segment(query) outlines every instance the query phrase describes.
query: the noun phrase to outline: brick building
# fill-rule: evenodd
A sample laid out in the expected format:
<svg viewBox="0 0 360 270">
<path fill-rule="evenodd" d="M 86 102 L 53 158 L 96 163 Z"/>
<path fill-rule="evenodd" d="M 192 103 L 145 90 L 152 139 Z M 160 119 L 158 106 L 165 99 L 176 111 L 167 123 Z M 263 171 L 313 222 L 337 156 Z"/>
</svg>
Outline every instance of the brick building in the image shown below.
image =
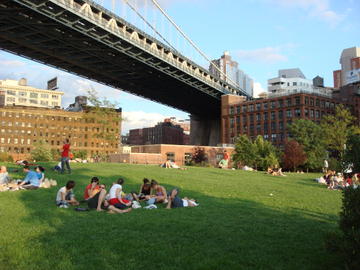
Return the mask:
<svg viewBox="0 0 360 270">
<path fill-rule="evenodd" d="M 70 138 L 72 151 L 82 150 L 86 150 L 89 156 L 93 156 L 100 153 L 106 154 L 117 153 L 120 143 L 120 138 L 121 122 L 114 123 L 108 128 L 107 133 L 113 133 L 115 140 L 110 140 L 102 139 L 97 136 L 101 131 L 102 125 L 93 121 L 87 115 L 90 112 L 73 112 L 60 109 L 54 109 L 19 106 L 4 106 L 0 108 L 0 152 L 6 152 L 12 155 L 16 159 L 27 159 L 33 147 L 33 144 L 40 140 L 46 141 L 53 149 L 61 150 L 62 143 L 65 138 Z M 121 117 L 121 110 L 118 111 Z"/>
<path fill-rule="evenodd" d="M 158 144 L 174 144 L 183 145 L 190 142 L 190 135 L 185 133 L 183 128 L 179 125 L 176 125 L 166 118 L 165 121 L 157 124 L 153 127 L 146 128 L 140 129 L 134 129 L 129 131 L 129 136 L 128 143 L 131 145 L 137 145 Z"/>
<path fill-rule="evenodd" d="M 279 146 L 283 145 L 289 134 L 287 126 L 297 119 L 308 119 L 318 123 L 324 115 L 334 113 L 335 106 L 340 103 L 328 97 L 324 97 L 319 95 L 304 93 L 297 93 L 288 95 L 264 99 L 260 99 L 249 101 L 245 101 L 240 97 L 228 95 L 222 97 L 222 143 L 227 144 L 234 143 L 235 138 L 240 135 L 245 134 L 254 139 L 258 135 L 262 135 L 264 139 L 272 141 L 275 145 Z"/>
<path fill-rule="evenodd" d="M 140 164 L 161 164 L 169 159 L 173 161 L 178 165 L 185 165 L 187 161 L 191 160 L 192 157 L 196 150 L 199 146 L 189 145 L 179 145 L 159 144 L 154 145 L 139 145 L 131 147 L 131 153 L 126 153 L 114 154 L 110 155 L 110 161 L 113 162 L 127 163 Z M 225 149 L 230 155 L 233 153 L 234 149 L 233 147 L 221 147 L 201 146 L 199 147 L 204 149 L 206 156 L 210 165 L 217 166 L 220 160 L 223 159 Z"/>
</svg>

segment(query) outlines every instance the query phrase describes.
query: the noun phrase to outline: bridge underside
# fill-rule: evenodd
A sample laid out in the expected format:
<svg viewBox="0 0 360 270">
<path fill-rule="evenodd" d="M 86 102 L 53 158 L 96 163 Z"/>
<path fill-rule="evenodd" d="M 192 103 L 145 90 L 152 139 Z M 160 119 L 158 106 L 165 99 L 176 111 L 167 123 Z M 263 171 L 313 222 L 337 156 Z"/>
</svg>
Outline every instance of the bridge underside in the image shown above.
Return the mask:
<svg viewBox="0 0 360 270">
<path fill-rule="evenodd" d="M 102 33 L 97 30 L 97 35 L 103 35 L 101 40 L 95 40 L 88 28 L 81 30 L 82 25 L 77 22 L 78 18 L 72 13 L 64 10 L 55 19 L 51 16 L 47 16 L 10 0 L 2 0 L 0 4 L 0 48 L 5 50 L 66 71 L 125 91 L 187 112 L 203 118 L 219 119 L 220 113 L 220 92 L 214 96 L 215 90 L 207 86 L 202 82 L 155 57 L 151 54 L 107 32 Z M 33 0 L 32 2 L 47 2 L 43 0 Z M 58 22 L 62 18 L 66 18 L 63 23 Z M 68 22 L 74 21 L 70 26 Z M 74 30 L 75 24 L 78 30 Z"/>
</svg>

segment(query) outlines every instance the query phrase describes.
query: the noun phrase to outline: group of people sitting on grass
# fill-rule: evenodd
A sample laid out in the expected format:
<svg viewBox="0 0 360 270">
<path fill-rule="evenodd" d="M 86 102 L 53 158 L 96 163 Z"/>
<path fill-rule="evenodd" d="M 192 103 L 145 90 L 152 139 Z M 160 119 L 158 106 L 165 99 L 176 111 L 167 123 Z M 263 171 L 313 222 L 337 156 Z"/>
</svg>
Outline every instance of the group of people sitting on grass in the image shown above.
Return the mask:
<svg viewBox="0 0 360 270">
<path fill-rule="evenodd" d="M 360 173 L 342 173 L 331 170 L 327 170 L 324 175 L 314 180 L 321 184 L 326 184 L 328 189 L 337 190 L 339 190 L 352 186 L 356 189 L 360 184 Z"/>
<path fill-rule="evenodd" d="M 85 188 L 82 202 L 87 204 L 87 208 L 76 208 L 80 210 L 96 209 L 98 211 L 108 210 L 111 213 L 124 213 L 129 212 L 134 208 L 142 208 L 141 203 L 144 202 L 148 205 L 144 208 L 152 209 L 157 208 L 156 204 L 166 204 L 166 208 L 193 207 L 198 206 L 197 200 L 186 198 L 179 198 L 179 189 L 174 189 L 169 192 L 167 192 L 164 186 L 160 185 L 157 181 L 144 178 L 139 190 L 139 192 L 135 192 L 125 193 L 123 189 L 124 183 L 124 179 L 120 178 L 112 184 L 108 192 L 105 184 L 100 184 L 99 178 L 93 177 L 90 182 Z M 66 185 L 58 190 L 56 198 L 56 205 L 61 208 L 68 208 L 70 205 L 77 206 L 81 204 L 75 197 L 73 190 L 75 186 L 75 181 L 69 180 Z"/>
<path fill-rule="evenodd" d="M 33 172 L 28 165 L 23 166 L 23 171 L 26 175 L 23 180 L 18 179 L 16 180 L 12 180 L 7 170 L 6 166 L 0 166 L 0 191 L 14 191 L 23 189 L 27 189 L 31 190 L 40 188 L 41 187 L 48 187 L 57 185 L 55 180 L 49 180 L 45 178 L 45 169 L 41 166 L 37 166 Z"/>
</svg>

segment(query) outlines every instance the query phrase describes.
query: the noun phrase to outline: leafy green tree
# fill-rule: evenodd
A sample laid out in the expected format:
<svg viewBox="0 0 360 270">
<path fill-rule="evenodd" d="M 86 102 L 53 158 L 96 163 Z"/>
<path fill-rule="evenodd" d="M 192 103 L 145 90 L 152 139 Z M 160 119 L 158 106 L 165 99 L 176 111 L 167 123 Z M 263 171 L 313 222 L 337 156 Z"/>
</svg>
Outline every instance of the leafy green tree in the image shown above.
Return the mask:
<svg viewBox="0 0 360 270">
<path fill-rule="evenodd" d="M 307 158 L 305 163 L 305 167 L 312 170 L 321 169 L 323 162 L 323 160 L 326 156 L 326 150 L 324 138 L 324 133 L 321 127 L 310 120 L 300 119 L 295 121 L 290 125 L 288 127 L 293 139 L 298 142 L 302 146 Z"/>
<path fill-rule="evenodd" d="M 39 141 L 34 143 L 34 147 L 32 151 L 31 152 L 31 157 L 33 160 L 40 161 L 51 161 L 53 158 L 52 151 L 51 153 L 51 148 L 49 144 L 42 140 Z"/>
<path fill-rule="evenodd" d="M 279 165 L 279 160 L 277 150 L 275 146 L 270 142 L 266 140 L 261 136 L 257 136 L 253 144 L 253 146 L 255 153 L 256 158 L 255 159 L 255 167 L 260 169 L 265 170 L 269 167 L 274 167 Z"/>
<path fill-rule="evenodd" d="M 120 142 L 120 121 L 122 120 L 119 113 L 117 109 L 118 104 L 110 101 L 106 98 L 100 98 L 95 90 L 92 87 L 88 92 L 87 98 L 91 106 L 86 107 L 86 112 L 84 116 L 87 122 L 93 123 L 97 123 L 101 126 L 94 135 L 94 137 L 107 140 L 109 144 L 110 143 L 116 144 Z"/>
<path fill-rule="evenodd" d="M 249 137 L 245 135 L 241 135 L 236 139 L 235 146 L 235 150 L 233 156 L 232 154 L 232 159 L 235 167 L 238 166 L 246 166 L 244 165 L 250 166 L 254 166 L 256 163 L 256 151 L 253 144 L 249 138 Z"/>
<path fill-rule="evenodd" d="M 74 157 L 74 158 L 78 158 L 84 160 L 87 158 L 87 151 L 85 150 L 76 150 L 78 151 L 73 151 Z"/>
<path fill-rule="evenodd" d="M 322 119 L 321 126 L 322 130 L 324 131 L 323 134 L 327 148 L 334 153 L 335 157 L 337 157 L 343 166 L 344 160 L 346 145 L 350 137 L 356 134 L 359 134 L 359 127 L 354 124 L 356 117 L 352 116 L 350 111 L 342 105 L 338 105 L 335 109 L 335 115 L 327 115 Z"/>
<path fill-rule="evenodd" d="M 346 163 L 348 164 L 352 163 L 353 165 L 353 171 L 356 172 L 360 172 L 360 135 L 353 135 L 351 136 L 350 136 L 347 142 L 347 144 L 345 158 Z"/>
</svg>

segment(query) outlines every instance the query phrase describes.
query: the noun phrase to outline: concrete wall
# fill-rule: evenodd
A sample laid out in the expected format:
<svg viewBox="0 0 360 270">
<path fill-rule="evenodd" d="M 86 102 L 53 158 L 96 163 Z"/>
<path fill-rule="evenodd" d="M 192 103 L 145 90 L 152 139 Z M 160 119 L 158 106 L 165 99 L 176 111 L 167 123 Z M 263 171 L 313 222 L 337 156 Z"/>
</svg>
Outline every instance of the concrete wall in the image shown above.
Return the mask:
<svg viewBox="0 0 360 270">
<path fill-rule="evenodd" d="M 190 124 L 191 128 L 190 139 L 190 145 L 217 146 L 220 142 L 220 133 L 221 127 L 220 116 L 219 114 L 219 118 L 211 119 L 194 115 L 191 115 L 191 119 Z"/>
</svg>

